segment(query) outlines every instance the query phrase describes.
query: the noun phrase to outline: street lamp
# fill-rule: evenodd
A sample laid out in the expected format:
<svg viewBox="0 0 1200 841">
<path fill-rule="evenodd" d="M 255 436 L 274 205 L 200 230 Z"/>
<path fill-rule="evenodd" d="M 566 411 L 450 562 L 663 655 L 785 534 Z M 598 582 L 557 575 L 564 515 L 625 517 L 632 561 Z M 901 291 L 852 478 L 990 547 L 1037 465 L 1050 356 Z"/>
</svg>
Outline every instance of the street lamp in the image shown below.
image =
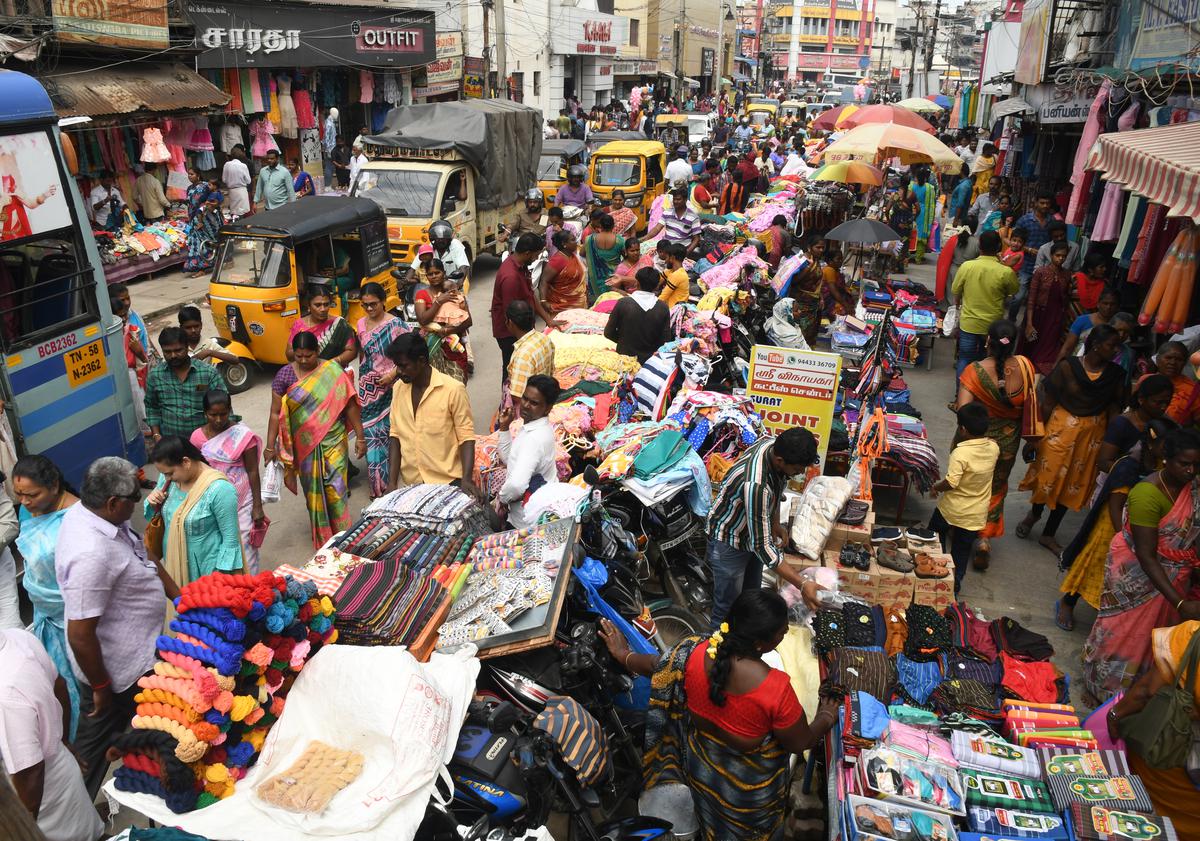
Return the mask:
<svg viewBox="0 0 1200 841">
<path fill-rule="evenodd" d="M 720 7 L 724 14 L 718 14 L 717 55 L 713 86 L 714 93 L 721 89 L 721 80 L 724 75 L 725 59 L 724 28 L 725 21 L 734 21 L 734 17 L 731 7 L 723 2 Z"/>
</svg>

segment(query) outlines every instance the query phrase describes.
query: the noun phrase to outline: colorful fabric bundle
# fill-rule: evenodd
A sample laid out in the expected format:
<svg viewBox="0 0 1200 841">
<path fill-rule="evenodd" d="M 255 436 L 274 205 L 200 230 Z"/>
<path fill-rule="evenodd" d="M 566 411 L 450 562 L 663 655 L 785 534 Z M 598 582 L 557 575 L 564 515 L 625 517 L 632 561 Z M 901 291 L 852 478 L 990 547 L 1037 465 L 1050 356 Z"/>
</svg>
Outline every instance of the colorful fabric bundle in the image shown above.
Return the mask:
<svg viewBox="0 0 1200 841">
<path fill-rule="evenodd" d="M 158 637 L 159 660 L 152 673 L 139 679 L 133 729 L 117 738 L 113 748 L 122 755 L 123 765 L 113 775 L 117 789 L 158 795 L 175 812 L 191 811 L 228 796 L 260 752 L 268 730 L 281 713 L 288 688 L 310 655 L 336 638 L 333 602 L 319 595 L 315 584 L 265 573 L 244 576 L 215 573 L 185 585 L 177 602 L 178 616 L 170 623 L 171 634 Z"/>
<path fill-rule="evenodd" d="M 1169 818 L 1123 810 L 1110 809 L 1100 805 L 1089 805 L 1073 801 L 1069 813 L 1076 836 L 1080 841 L 1124 841 L 1128 839 L 1157 839 L 1161 841 L 1179 841 L 1177 833 Z"/>
<path fill-rule="evenodd" d="M 1076 803 L 1088 806 L 1100 806 L 1114 810 L 1152 813 L 1154 808 L 1142 780 L 1136 775 L 1113 777 L 1091 777 L 1085 776 L 1070 778 L 1063 775 L 1051 775 L 1047 781 L 1057 810 L 1064 811 Z"/>
<path fill-rule="evenodd" d="M 994 771 L 1018 777 L 1041 778 L 1041 769 L 1036 752 L 1010 744 L 999 739 L 991 739 L 959 731 L 951 734 L 951 742 L 955 757 L 963 767 L 986 771 Z"/>
<path fill-rule="evenodd" d="M 1057 811 L 1045 784 L 1039 781 L 1017 778 L 991 772 L 961 769 L 965 787 L 968 806 L 1050 813 Z"/>
<path fill-rule="evenodd" d="M 363 510 L 364 518 L 385 514 L 399 526 L 423 532 L 454 536 L 465 534 L 472 540 L 479 536 L 490 532 L 486 513 L 474 498 L 451 486 L 421 484 L 401 488 L 375 500 Z"/>
</svg>

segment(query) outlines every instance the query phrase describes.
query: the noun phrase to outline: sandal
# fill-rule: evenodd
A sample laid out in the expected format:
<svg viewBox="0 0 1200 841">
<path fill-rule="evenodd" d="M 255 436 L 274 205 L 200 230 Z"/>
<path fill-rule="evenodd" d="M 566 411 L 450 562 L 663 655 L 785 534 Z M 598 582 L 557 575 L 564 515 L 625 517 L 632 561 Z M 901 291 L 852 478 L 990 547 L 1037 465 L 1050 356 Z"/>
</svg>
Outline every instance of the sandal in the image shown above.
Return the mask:
<svg viewBox="0 0 1200 841">
<path fill-rule="evenodd" d="M 936 558 L 926 553 L 919 553 L 914 557 L 915 565 L 915 574 L 918 578 L 927 579 L 938 579 L 943 578 L 948 574 L 949 570 L 945 561 Z"/>
<path fill-rule="evenodd" d="M 990 563 L 990 542 L 981 539 L 976 547 L 972 562 L 972 567 L 978 571 L 986 571 Z"/>
<path fill-rule="evenodd" d="M 889 544 L 879 547 L 877 551 L 877 561 L 880 567 L 905 574 L 913 572 L 915 565 L 897 549 Z"/>
<path fill-rule="evenodd" d="M 1069 632 L 1074 630 L 1073 614 L 1067 614 L 1071 617 L 1066 620 L 1062 620 L 1062 611 L 1065 606 L 1061 599 L 1056 601 L 1054 606 L 1055 610 L 1054 623 L 1060 629 Z"/>
<path fill-rule="evenodd" d="M 1015 533 L 1018 538 L 1025 539 L 1029 537 L 1033 527 L 1037 522 L 1039 518 L 1031 515 L 1028 515 L 1019 522 L 1015 529 Z"/>
</svg>

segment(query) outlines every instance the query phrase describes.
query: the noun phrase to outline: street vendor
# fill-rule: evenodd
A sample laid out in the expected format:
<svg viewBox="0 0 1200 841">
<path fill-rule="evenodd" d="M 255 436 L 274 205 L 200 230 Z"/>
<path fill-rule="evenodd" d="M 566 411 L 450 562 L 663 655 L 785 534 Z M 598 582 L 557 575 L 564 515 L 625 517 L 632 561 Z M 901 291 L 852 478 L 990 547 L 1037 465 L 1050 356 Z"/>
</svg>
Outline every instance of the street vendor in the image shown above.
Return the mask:
<svg viewBox="0 0 1200 841">
<path fill-rule="evenodd" d="M 783 550 L 790 540 L 788 530 L 779 520 L 779 506 L 787 480 L 801 475 L 819 461 L 815 436 L 807 429 L 793 426 L 774 438 L 764 437 L 747 449 L 725 476 L 708 517 L 707 530 L 709 537 L 707 561 L 713 573 L 714 587 L 711 627 L 716 630 L 725 621 L 735 600 L 742 591 L 761 587 L 764 567 L 772 568 L 778 577 L 798 588 L 810 603 L 815 597 L 816 583 L 802 579 L 800 572 L 784 562 Z"/>
</svg>

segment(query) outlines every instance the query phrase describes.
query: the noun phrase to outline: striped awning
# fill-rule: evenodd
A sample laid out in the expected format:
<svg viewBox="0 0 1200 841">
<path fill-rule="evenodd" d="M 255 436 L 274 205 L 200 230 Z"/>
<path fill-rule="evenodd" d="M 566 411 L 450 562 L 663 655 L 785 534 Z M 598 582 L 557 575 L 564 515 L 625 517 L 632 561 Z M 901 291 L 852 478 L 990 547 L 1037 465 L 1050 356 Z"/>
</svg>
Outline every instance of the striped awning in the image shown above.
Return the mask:
<svg viewBox="0 0 1200 841">
<path fill-rule="evenodd" d="M 1153 202 L 1166 206 L 1169 215 L 1188 218 L 1200 223 L 1200 122 L 1190 122 L 1138 130 L 1104 134 L 1099 136 L 1089 155 L 1088 168 L 1101 171 L 1105 179 Z"/>
</svg>

